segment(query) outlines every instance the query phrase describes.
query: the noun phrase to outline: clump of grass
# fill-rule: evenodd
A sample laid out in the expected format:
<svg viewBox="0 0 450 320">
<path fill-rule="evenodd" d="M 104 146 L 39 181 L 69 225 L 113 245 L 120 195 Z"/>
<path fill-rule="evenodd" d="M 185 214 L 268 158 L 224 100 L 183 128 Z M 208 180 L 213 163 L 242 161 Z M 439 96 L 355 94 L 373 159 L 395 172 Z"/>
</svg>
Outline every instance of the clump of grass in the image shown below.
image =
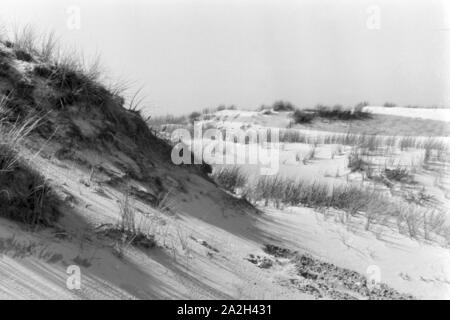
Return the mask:
<svg viewBox="0 0 450 320">
<path fill-rule="evenodd" d="M 350 168 L 351 172 L 362 172 L 366 171 L 369 166 L 369 163 L 362 158 L 361 152 L 357 149 L 353 149 L 351 153 L 349 154 L 348 163 L 348 168 Z"/>
<path fill-rule="evenodd" d="M 14 76 L 22 81 L 12 82 L 14 88 L 9 104 L 11 109 L 19 116 L 23 118 L 29 110 L 49 110 L 88 113 L 90 117 L 102 123 L 102 127 L 96 132 L 97 136 L 87 136 L 81 132 L 74 137 L 85 142 L 93 142 L 96 137 L 98 142 L 103 142 L 108 139 L 112 142 L 115 134 L 122 134 L 142 150 L 149 150 L 149 146 L 162 150 L 165 157 L 170 157 L 170 146 L 164 141 L 156 137 L 147 124 L 141 113 L 141 99 L 133 99 L 128 110 L 124 107 L 125 99 L 115 94 L 123 93 L 124 87 L 115 85 L 112 92 L 102 83 L 103 79 L 99 59 L 89 61 L 75 52 L 69 52 L 61 50 L 52 36 L 39 38 L 29 29 L 17 33 L 16 37 L 10 42 L 11 48 L 19 48 L 32 55 L 35 61 L 34 69 L 30 71 L 38 81 L 33 81 L 34 88 L 29 88 L 22 73 L 18 71 L 10 61 L 3 62 L 12 69 L 7 73 L 15 72 Z M 55 135 L 55 139 L 77 127 L 71 120 L 60 124 L 65 128 L 60 130 Z M 44 137 L 50 137 L 54 132 L 54 126 L 50 123 L 43 128 L 39 128 L 39 133 Z M 23 90 L 28 95 L 18 94 Z M 21 86 L 19 82 L 23 82 L 26 86 Z"/>
<path fill-rule="evenodd" d="M 255 202 L 264 198 L 265 205 L 268 205 L 269 201 L 273 201 L 278 209 L 285 196 L 287 195 L 282 193 L 290 187 L 290 183 L 284 184 L 282 183 L 286 182 L 278 175 L 276 176 L 264 176 L 258 179 L 256 183 L 255 189 L 253 190 L 254 194 L 251 196 Z M 249 196 L 249 194 L 246 195 Z"/>
<path fill-rule="evenodd" d="M 317 145 L 315 144 L 311 144 L 313 145 L 310 145 L 309 149 L 306 155 L 306 159 L 309 160 L 314 160 L 316 157 L 316 153 Z"/>
<path fill-rule="evenodd" d="M 202 115 L 200 112 L 196 112 L 196 111 L 189 114 L 188 118 L 190 123 L 194 123 L 194 122 L 199 120 Z"/>
<path fill-rule="evenodd" d="M 353 216 L 359 213 L 365 213 L 373 221 L 379 217 L 374 200 L 374 191 L 354 185 L 339 185 L 331 186 L 326 183 L 322 183 L 318 181 L 313 181 L 293 180 L 278 176 L 266 176 L 258 179 L 253 187 L 247 187 L 246 197 L 253 202 L 263 201 L 265 206 L 272 202 L 278 209 L 282 205 L 296 206 L 301 205 L 313 208 L 333 208 L 341 210 L 345 213 L 346 219 L 341 220 L 344 222 Z"/>
<path fill-rule="evenodd" d="M 422 148 L 427 150 L 427 149 L 440 151 L 444 152 L 448 151 L 449 147 L 444 141 L 435 138 L 431 138 L 431 137 L 423 141 L 420 145 Z"/>
<path fill-rule="evenodd" d="M 306 143 L 308 142 L 308 138 L 304 133 L 303 135 L 300 131 L 293 129 L 289 129 L 291 130 L 279 130 L 279 142 L 288 143 Z M 270 129 L 267 129 L 267 135 L 269 138 L 271 131 L 270 133 Z"/>
<path fill-rule="evenodd" d="M 119 257 L 122 257 L 126 248 L 131 245 L 137 247 L 148 249 L 156 247 L 157 243 L 154 235 L 143 232 L 140 227 L 136 225 L 136 215 L 129 192 L 125 191 L 123 198 L 119 200 L 119 220 L 116 225 L 101 225 L 100 227 L 99 233 L 116 241 L 115 252 Z"/>
<path fill-rule="evenodd" d="M 408 136 L 406 136 L 401 138 L 399 144 L 402 151 L 406 150 L 409 148 L 415 148 L 419 145 L 416 137 Z"/>
<path fill-rule="evenodd" d="M 21 222 L 33 228 L 40 226 L 53 226 L 60 216 L 58 208 L 59 201 L 46 180 L 40 173 L 33 169 L 25 163 L 21 161 L 14 165 L 12 170 L 0 172 L 0 183 L 1 187 L 0 194 L 0 215 L 7 218 Z M 1 147 L 0 153 L 5 153 L 5 147 Z M 3 162 L 3 156 L 0 154 L 0 162 Z"/>
<path fill-rule="evenodd" d="M 98 59 L 94 60 L 90 63 L 85 62 L 83 57 L 77 59 L 76 54 L 71 54 L 60 58 L 52 63 L 46 63 L 35 66 L 34 73 L 38 76 L 45 79 L 53 87 L 58 89 L 59 93 L 55 103 L 55 107 L 61 108 L 78 103 L 85 103 L 89 105 L 97 105 L 101 106 L 110 101 L 111 94 L 103 85 L 100 80 L 100 64 Z"/>
<path fill-rule="evenodd" d="M 412 176 L 407 168 L 403 168 L 399 166 L 397 167 L 392 169 L 386 168 L 384 169 L 384 173 L 387 179 L 400 182 L 408 183 L 412 183 L 414 180 L 413 176 Z"/>
<path fill-rule="evenodd" d="M 101 83 L 100 78 L 101 73 L 99 59 L 94 59 L 90 62 L 83 56 L 76 52 L 68 52 L 59 47 L 53 33 L 45 34 L 39 37 L 31 26 L 26 26 L 23 28 L 18 28 L 13 31 L 11 41 L 8 42 L 13 50 L 17 59 L 25 61 L 32 61 L 36 62 L 33 71 L 35 75 L 43 79 L 54 88 L 57 88 L 59 92 L 52 99 L 55 107 L 59 108 L 79 102 L 98 105 L 102 105 L 106 103 L 111 94 Z"/>
<path fill-rule="evenodd" d="M 358 120 L 362 120 L 371 118 L 371 114 L 363 110 L 365 106 L 364 104 L 359 104 L 353 108 L 344 108 L 340 105 L 336 105 L 332 107 L 327 106 L 318 104 L 315 109 L 301 110 L 296 109 L 292 116 L 294 123 L 310 123 L 316 118 L 321 118 L 331 120 L 341 120 L 345 121 Z"/>
<path fill-rule="evenodd" d="M 217 108 L 211 110 L 211 112 L 216 111 L 231 110 L 235 110 L 238 108 L 234 105 L 231 105 L 227 106 L 223 104 L 220 105 L 216 107 Z"/>
<path fill-rule="evenodd" d="M 264 110 L 260 112 L 264 115 L 270 115 L 274 114 L 272 110 L 270 109 L 266 110 Z"/>
<path fill-rule="evenodd" d="M 362 135 L 360 138 L 359 148 L 372 152 L 375 152 L 379 150 L 383 145 L 384 147 L 384 140 L 376 135 Z"/>
<path fill-rule="evenodd" d="M 415 204 L 421 206 L 425 207 L 430 205 L 431 204 L 436 200 L 434 196 L 426 192 L 425 186 L 424 188 L 418 191 L 411 191 L 405 194 L 404 197 L 407 202 Z"/>
<path fill-rule="evenodd" d="M 9 113 L 3 105 L 4 100 L 0 100 L 0 215 L 7 218 L 25 223 L 25 224 L 34 228 L 40 225 L 45 226 L 51 226 L 56 222 L 60 215 L 58 208 L 59 203 L 58 199 L 44 177 L 24 160 L 20 147 L 22 142 L 39 123 L 40 118 L 32 117 L 26 120 L 19 122 L 9 122 L 8 117 Z"/>
<path fill-rule="evenodd" d="M 14 50 L 15 55 L 17 59 L 22 61 L 29 62 L 33 61 L 33 60 L 32 56 L 25 51 L 19 49 L 15 49 L 17 50 Z"/>
<path fill-rule="evenodd" d="M 365 107 L 369 106 L 371 104 L 367 101 L 364 101 L 360 102 L 355 105 L 355 109 L 360 110 L 361 110 Z"/>
<path fill-rule="evenodd" d="M 444 232 L 444 237 L 446 232 L 446 222 L 447 220 L 445 215 L 443 212 L 439 212 L 435 210 L 429 210 L 427 211 L 423 211 L 423 225 L 424 235 L 425 239 L 429 240 L 431 238 L 431 234 L 436 234 L 440 235 Z"/>
<path fill-rule="evenodd" d="M 371 118 L 371 113 L 363 111 L 363 105 L 353 109 L 349 108 L 344 109 L 341 105 L 337 105 L 330 107 L 323 105 L 318 105 L 314 111 L 317 116 L 325 119 L 336 120 L 342 120 L 346 121 L 351 120 L 358 120 L 367 119 Z"/>
<path fill-rule="evenodd" d="M 294 123 L 300 124 L 305 123 L 311 123 L 315 117 L 314 113 L 297 109 L 292 115 L 292 116 Z"/>
<path fill-rule="evenodd" d="M 254 184 L 246 187 L 245 197 L 254 203 L 262 200 L 265 206 L 272 204 L 278 208 L 283 205 L 296 206 L 301 205 L 317 209 L 324 208 L 334 208 L 340 210 L 345 214 L 340 216 L 340 221 L 344 223 L 348 221 L 354 216 L 361 215 L 366 218 L 365 229 L 369 230 L 373 223 L 381 223 L 385 224 L 391 219 L 395 219 L 401 232 L 405 230 L 410 237 L 417 237 L 421 235 L 429 237 L 432 231 L 436 234 L 442 233 L 446 225 L 446 221 L 439 212 L 430 213 L 428 208 L 412 205 L 404 205 L 379 192 L 372 188 L 351 184 L 339 184 L 334 186 L 317 181 L 294 180 L 280 176 L 264 176 L 257 179 Z"/>
<path fill-rule="evenodd" d="M 406 225 L 407 232 L 411 238 L 417 238 L 419 234 L 419 228 L 421 224 L 422 215 L 415 206 L 410 205 L 406 206 L 401 206 L 399 214 L 397 218 L 397 224 L 401 230 L 402 224 Z"/>
<path fill-rule="evenodd" d="M 119 229 L 123 232 L 129 232 L 132 234 L 136 234 L 135 215 L 134 209 L 133 207 L 132 209 L 130 196 L 128 192 L 126 192 L 123 199 L 119 201 L 120 217 L 119 223 L 118 225 Z"/>
<path fill-rule="evenodd" d="M 224 167 L 218 170 L 215 170 L 212 175 L 213 179 L 221 186 L 225 189 L 232 192 L 239 188 L 244 187 L 247 182 L 248 178 L 237 165 L 232 167 Z"/>
<path fill-rule="evenodd" d="M 293 104 L 287 101 L 284 101 L 280 100 L 273 103 L 272 108 L 273 110 L 279 112 L 294 111 L 295 107 Z"/>
</svg>

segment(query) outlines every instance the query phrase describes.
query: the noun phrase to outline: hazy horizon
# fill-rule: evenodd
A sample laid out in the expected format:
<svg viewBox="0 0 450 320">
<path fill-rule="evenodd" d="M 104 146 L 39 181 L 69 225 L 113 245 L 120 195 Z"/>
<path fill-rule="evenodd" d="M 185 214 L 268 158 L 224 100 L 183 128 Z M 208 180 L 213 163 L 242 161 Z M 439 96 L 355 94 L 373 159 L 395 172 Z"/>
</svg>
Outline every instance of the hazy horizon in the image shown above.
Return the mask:
<svg viewBox="0 0 450 320">
<path fill-rule="evenodd" d="M 0 4 L 0 22 L 7 27 L 30 24 L 40 31 L 54 30 L 64 44 L 82 49 L 88 57 L 100 53 L 102 63 L 111 77 L 131 81 L 135 90 L 142 86 L 148 112 L 156 114 L 178 114 L 220 105 L 236 105 L 243 108 L 253 108 L 281 99 L 290 101 L 299 106 L 312 106 L 318 103 L 352 105 L 365 99 L 375 105 L 390 101 L 401 105 L 450 105 L 449 42 L 449 6 L 443 1 L 334 1 L 325 0 L 305 1 L 217 1 L 166 1 L 131 1 L 3 0 Z M 71 20 L 79 8 L 80 15 L 79 26 L 73 27 Z M 378 22 L 370 20 L 377 9 L 380 13 Z"/>
</svg>

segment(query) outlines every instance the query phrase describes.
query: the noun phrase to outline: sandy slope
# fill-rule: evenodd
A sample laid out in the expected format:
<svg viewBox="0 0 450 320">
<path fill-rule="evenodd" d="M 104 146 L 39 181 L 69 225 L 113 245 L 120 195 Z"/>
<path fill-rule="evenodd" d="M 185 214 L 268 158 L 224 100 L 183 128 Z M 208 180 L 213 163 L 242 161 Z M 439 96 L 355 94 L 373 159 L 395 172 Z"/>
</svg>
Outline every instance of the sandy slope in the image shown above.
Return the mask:
<svg viewBox="0 0 450 320">
<path fill-rule="evenodd" d="M 9 298 L 85 298 L 89 299 L 112 298 L 170 299 L 183 298 L 212 299 L 216 298 L 289 299 L 314 298 L 287 285 L 284 280 L 294 278 L 292 267 L 261 269 L 247 260 L 249 255 L 268 256 L 262 249 L 267 242 L 311 254 L 328 262 L 366 274 L 368 266 L 379 266 L 382 273 L 381 280 L 401 292 L 411 293 L 420 298 L 450 298 L 449 249 L 414 241 L 389 230 L 380 230 L 375 234 L 358 229 L 361 224 L 344 225 L 334 222 L 332 217 L 304 208 L 289 208 L 282 210 L 262 208 L 260 213 L 227 198 L 208 182 L 193 175 L 189 179 L 186 193 L 173 198 L 172 213 L 162 213 L 139 201 L 133 202 L 142 217 L 141 226 L 158 237 L 159 249 L 144 250 L 130 247 L 123 249 L 123 257 L 116 256 L 113 242 L 96 235 L 93 229 L 99 224 L 118 219 L 118 190 L 94 182 L 89 187 L 80 182 L 89 177 L 89 171 L 57 161 L 37 158 L 36 162 L 61 189 L 64 194 L 72 196 L 76 201 L 71 202 L 61 223 L 62 235 L 54 230 L 31 232 L 3 219 L 0 228 L 2 254 L 1 263 L 0 297 Z M 82 272 L 81 291 L 69 291 L 66 286 L 66 267 L 72 264 L 80 265 Z"/>
<path fill-rule="evenodd" d="M 90 174 L 72 167 L 67 168 L 58 162 L 54 164 L 41 159 L 36 159 L 56 185 L 63 186 L 61 192 L 76 199 L 68 208 L 62 221 L 63 237 L 50 230 L 30 233 L 13 223 L 3 220 L 0 228 L 2 255 L 0 260 L 2 276 L 0 283 L 0 296 L 6 298 L 84 298 L 91 299 L 116 298 L 164 299 L 187 298 L 207 299 L 218 298 L 274 298 L 301 299 L 309 296 L 273 283 L 270 273 L 259 269 L 244 259 L 251 253 L 262 253 L 262 246 L 249 231 L 255 218 L 255 212 L 248 212 L 221 195 L 222 191 L 192 174 L 192 183 L 187 188 L 189 192 L 174 200 L 177 213 L 163 214 L 139 201 L 133 202 L 143 218 L 139 223 L 143 229 L 156 235 L 159 248 L 148 251 L 129 247 L 123 249 L 123 257 L 117 257 L 114 248 L 116 244 L 109 240 L 96 236 L 94 227 L 101 223 L 114 222 L 118 219 L 117 199 L 121 196 L 117 190 L 103 186 L 101 194 L 97 184 L 88 187 L 79 182 Z M 69 291 L 66 286 L 66 267 L 73 264 L 80 265 L 82 272 L 82 285 L 80 291 Z M 203 241 L 207 242 L 208 247 L 203 246 Z"/>
</svg>

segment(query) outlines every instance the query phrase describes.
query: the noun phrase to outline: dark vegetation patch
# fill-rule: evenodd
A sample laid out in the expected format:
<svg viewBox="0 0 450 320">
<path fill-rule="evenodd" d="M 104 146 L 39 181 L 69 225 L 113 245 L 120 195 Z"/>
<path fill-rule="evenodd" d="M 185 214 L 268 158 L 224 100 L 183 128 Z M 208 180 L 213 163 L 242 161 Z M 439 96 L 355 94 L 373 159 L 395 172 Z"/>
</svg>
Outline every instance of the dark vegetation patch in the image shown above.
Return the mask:
<svg viewBox="0 0 450 320">
<path fill-rule="evenodd" d="M 385 102 L 383 106 L 387 108 L 392 108 L 396 107 L 396 104 L 391 102 Z"/>
<path fill-rule="evenodd" d="M 316 116 L 313 112 L 301 110 L 295 110 L 295 111 L 292 116 L 294 123 L 311 123 L 314 119 Z"/>
<path fill-rule="evenodd" d="M 21 160 L 18 160 L 6 170 L 2 169 L 13 151 L 9 150 L 7 146 L 1 146 L 0 149 L 0 215 L 7 218 L 21 222 L 33 227 L 40 225 L 45 226 L 53 226 L 60 216 L 60 212 L 58 208 L 59 200 L 44 177 Z"/>
<path fill-rule="evenodd" d="M 407 183 L 409 184 L 414 183 L 414 179 L 413 175 L 410 174 L 409 170 L 405 168 L 404 168 L 399 167 L 391 169 L 387 168 L 384 169 L 384 173 L 387 179 L 399 182 Z"/>
<path fill-rule="evenodd" d="M 33 59 L 32 55 L 31 55 L 25 51 L 20 49 L 16 49 L 18 50 L 14 50 L 15 55 L 17 59 L 22 61 L 29 62 L 33 61 Z"/>
<path fill-rule="evenodd" d="M 194 123 L 196 121 L 200 120 L 200 117 L 203 115 L 199 112 L 193 112 L 189 114 L 188 118 L 190 123 Z"/>
<path fill-rule="evenodd" d="M 256 255 L 250 254 L 247 258 L 248 261 L 263 269 L 267 269 L 272 267 L 274 263 L 273 260 L 270 259 L 266 257 L 262 257 L 258 255 Z"/>
<path fill-rule="evenodd" d="M 295 107 L 293 104 L 287 101 L 283 101 L 281 100 L 273 103 L 272 107 L 274 111 L 281 112 L 294 111 Z"/>
<path fill-rule="evenodd" d="M 141 166 L 143 171 L 148 171 L 149 164 L 154 160 L 170 163 L 171 146 L 152 132 L 140 111 L 143 105 L 136 105 L 138 99 L 127 109 L 122 95 L 123 89 L 106 87 L 100 80 L 101 73 L 97 63 L 87 67 L 81 61 L 69 55 L 62 54 L 57 50 L 50 36 L 42 47 L 38 46 L 30 30 L 24 30 L 11 45 L 16 52 L 22 51 L 34 58 L 36 64 L 29 74 L 24 75 L 15 68 L 10 58 L 6 54 L 0 58 L 0 81 L 4 81 L 5 85 L 0 87 L 0 94 L 6 97 L 5 106 L 10 112 L 10 120 L 24 119 L 36 113 L 45 115 L 45 121 L 33 132 L 45 139 L 51 139 L 79 151 L 86 148 L 95 149 L 123 150 Z M 204 162 L 200 165 L 190 165 L 189 170 L 197 171 L 205 175 L 211 172 L 211 167 Z M 89 133 L 84 126 L 74 123 L 74 118 L 80 118 L 90 126 Z"/>
<path fill-rule="evenodd" d="M 197 238 L 191 235 L 190 238 L 196 242 L 203 246 L 209 250 L 210 250 L 216 253 L 219 253 L 219 250 L 216 248 L 210 245 L 207 241 L 200 239 Z"/>
<path fill-rule="evenodd" d="M 298 277 L 289 280 L 286 285 L 293 286 L 302 292 L 310 294 L 317 298 L 346 299 L 388 299 L 405 300 L 414 299 L 413 295 L 399 293 L 399 292 L 383 283 L 378 283 L 375 279 L 371 279 L 351 270 L 339 267 L 331 263 L 324 262 L 307 254 L 302 254 L 287 249 L 272 245 L 266 245 L 264 251 L 276 258 L 274 262 L 266 258 L 271 264 L 263 264 L 263 266 L 269 268 L 274 264 L 279 263 L 278 259 L 282 258 L 289 259 L 290 263 L 294 264 Z M 255 263 L 261 262 L 257 259 L 248 260 Z"/>
<path fill-rule="evenodd" d="M 238 166 L 235 166 L 230 168 L 226 167 L 220 169 L 215 171 L 212 175 L 213 179 L 221 186 L 225 189 L 232 192 L 237 188 L 243 188 L 247 182 L 247 177 Z"/>
<path fill-rule="evenodd" d="M 370 169 L 370 165 L 367 161 L 363 159 L 361 153 L 357 150 L 355 149 L 350 153 L 348 163 L 348 168 L 350 168 L 351 172 L 366 172 Z"/>
<path fill-rule="evenodd" d="M 337 120 L 345 121 L 364 120 L 371 119 L 371 114 L 362 110 L 367 105 L 364 103 L 360 103 L 353 108 L 345 108 L 340 105 L 336 105 L 332 107 L 327 106 L 323 105 L 318 105 L 313 109 L 298 110 L 300 109 L 295 110 L 292 116 L 294 123 L 311 123 L 315 119 L 325 119 L 333 121 L 339 121 Z"/>
<path fill-rule="evenodd" d="M 24 160 L 20 153 L 20 146 L 23 141 L 39 124 L 39 118 L 35 117 L 30 117 L 11 121 L 10 117 L 12 113 L 7 107 L 7 103 L 5 98 L 0 100 L 0 216 L 1 216 L 24 223 L 32 227 L 43 226 L 52 226 L 57 220 L 60 215 L 58 208 L 59 202 L 57 197 L 44 177 Z"/>
<path fill-rule="evenodd" d="M 264 248 L 263 249 L 265 252 L 277 258 L 289 258 L 298 253 L 295 250 L 294 252 L 288 249 L 279 247 L 271 244 L 266 244 Z"/>
<path fill-rule="evenodd" d="M 114 226 L 105 226 L 104 224 L 98 232 L 98 234 L 109 238 L 113 240 L 121 243 L 124 245 L 131 245 L 139 248 L 148 249 L 156 248 L 157 244 L 154 235 L 149 234 L 145 234 L 141 232 L 134 232 L 131 230 L 122 229 L 122 228 Z"/>
<path fill-rule="evenodd" d="M 367 112 L 363 112 L 363 107 L 356 107 L 353 109 L 348 109 L 350 108 L 345 109 L 340 105 L 336 105 L 332 107 L 324 106 L 325 105 L 320 105 L 316 107 L 316 112 L 319 117 L 332 120 L 352 120 L 369 119 L 371 115 Z"/>
</svg>

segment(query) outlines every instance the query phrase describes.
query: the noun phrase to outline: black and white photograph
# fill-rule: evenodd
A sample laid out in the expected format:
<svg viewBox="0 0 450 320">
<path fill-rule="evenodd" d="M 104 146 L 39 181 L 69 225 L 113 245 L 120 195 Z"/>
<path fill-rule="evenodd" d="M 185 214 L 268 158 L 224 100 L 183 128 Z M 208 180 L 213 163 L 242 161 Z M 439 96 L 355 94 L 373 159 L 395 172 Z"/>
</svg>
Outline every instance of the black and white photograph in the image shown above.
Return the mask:
<svg viewBox="0 0 450 320">
<path fill-rule="evenodd" d="M 275 317 L 281 310 L 276 301 L 321 300 L 450 300 L 450 1 L 440 0 L 5 0 L 0 1 L 0 300 L 153 300 L 175 302 L 166 312 L 181 319 Z"/>
</svg>

